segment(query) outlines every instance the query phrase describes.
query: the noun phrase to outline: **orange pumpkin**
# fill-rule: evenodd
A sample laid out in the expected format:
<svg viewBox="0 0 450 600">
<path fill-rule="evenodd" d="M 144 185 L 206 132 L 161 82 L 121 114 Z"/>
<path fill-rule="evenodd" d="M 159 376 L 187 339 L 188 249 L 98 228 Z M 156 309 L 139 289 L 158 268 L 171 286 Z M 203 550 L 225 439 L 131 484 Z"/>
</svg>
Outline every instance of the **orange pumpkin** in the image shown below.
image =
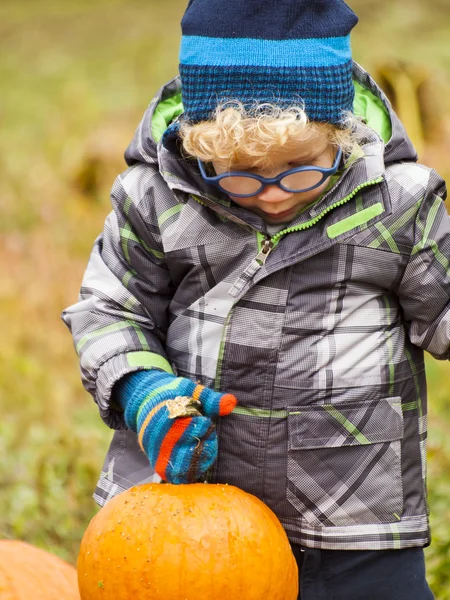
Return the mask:
<svg viewBox="0 0 450 600">
<path fill-rule="evenodd" d="M 145 484 L 130 489 L 111 499 L 92 520 L 83 536 L 78 559 L 78 577 L 81 600 L 296 600 L 298 593 L 298 577 L 297 566 L 284 530 L 273 512 L 257 498 L 233 486 L 206 484 L 174 485 L 167 484 Z"/>
<path fill-rule="evenodd" d="M 43 550 L 18 540 L 0 540 L 0 600 L 79 600 L 76 569 L 61 559 Z"/>
</svg>

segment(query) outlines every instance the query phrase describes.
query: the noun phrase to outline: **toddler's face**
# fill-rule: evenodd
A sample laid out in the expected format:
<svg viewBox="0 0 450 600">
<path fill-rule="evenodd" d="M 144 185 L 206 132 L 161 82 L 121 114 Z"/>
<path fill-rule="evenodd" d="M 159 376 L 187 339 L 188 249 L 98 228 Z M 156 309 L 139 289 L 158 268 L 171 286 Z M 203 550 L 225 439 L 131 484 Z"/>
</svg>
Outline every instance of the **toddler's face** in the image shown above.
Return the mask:
<svg viewBox="0 0 450 600">
<path fill-rule="evenodd" d="M 336 147 L 332 145 L 324 134 L 319 132 L 309 140 L 299 143 L 295 150 L 282 148 L 271 154 L 271 168 L 262 170 L 254 168 L 250 162 L 241 162 L 230 165 L 218 162 L 212 162 L 217 175 L 229 171 L 244 171 L 257 174 L 267 178 L 272 178 L 289 169 L 300 166 L 316 166 L 324 168 L 332 168 L 336 154 Z M 237 204 L 261 216 L 266 223 L 274 225 L 287 223 L 293 219 L 303 207 L 313 202 L 320 197 L 328 183 L 329 177 L 318 187 L 312 190 L 298 193 L 288 192 L 275 185 L 268 185 L 257 195 L 246 198 L 237 197 L 230 195 L 231 199 Z"/>
</svg>

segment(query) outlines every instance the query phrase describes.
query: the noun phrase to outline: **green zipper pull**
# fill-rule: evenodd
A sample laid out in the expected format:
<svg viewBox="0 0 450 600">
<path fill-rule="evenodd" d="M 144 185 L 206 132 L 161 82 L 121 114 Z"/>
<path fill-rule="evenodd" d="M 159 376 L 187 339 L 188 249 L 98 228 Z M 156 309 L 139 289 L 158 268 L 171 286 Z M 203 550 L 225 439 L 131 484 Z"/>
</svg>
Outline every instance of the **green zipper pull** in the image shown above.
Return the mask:
<svg viewBox="0 0 450 600">
<path fill-rule="evenodd" d="M 236 299 L 245 289 L 249 287 L 252 280 L 255 275 L 265 263 L 274 245 L 270 239 L 265 239 L 257 256 L 255 257 L 242 274 L 234 283 L 227 294 Z"/>
</svg>

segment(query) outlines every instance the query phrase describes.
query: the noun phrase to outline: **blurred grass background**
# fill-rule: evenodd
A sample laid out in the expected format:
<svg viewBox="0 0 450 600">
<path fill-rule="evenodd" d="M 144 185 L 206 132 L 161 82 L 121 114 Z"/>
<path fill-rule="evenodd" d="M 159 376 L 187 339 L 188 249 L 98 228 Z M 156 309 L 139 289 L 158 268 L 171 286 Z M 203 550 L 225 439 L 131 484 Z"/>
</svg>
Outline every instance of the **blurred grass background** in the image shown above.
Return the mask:
<svg viewBox="0 0 450 600">
<path fill-rule="evenodd" d="M 180 20 L 186 0 L 63 0 L 0 0 L 0 333 L 0 537 L 24 539 L 75 563 L 80 538 L 96 508 L 91 497 L 111 434 L 98 417 L 95 405 L 79 383 L 78 362 L 69 335 L 59 318 L 61 310 L 75 301 L 94 237 L 98 236 L 109 208 L 109 190 L 115 177 L 124 167 L 122 154 L 156 88 L 176 74 Z M 421 158 L 445 175 L 450 174 L 449 152 L 450 6 L 447 0 L 348 1 L 362 19 L 353 36 L 354 58 L 376 74 L 397 107 L 420 152 Z M 429 481 L 433 544 L 426 552 L 429 580 L 438 600 L 450 600 L 450 438 L 449 365 L 429 359 L 427 365 L 430 387 Z"/>
</svg>

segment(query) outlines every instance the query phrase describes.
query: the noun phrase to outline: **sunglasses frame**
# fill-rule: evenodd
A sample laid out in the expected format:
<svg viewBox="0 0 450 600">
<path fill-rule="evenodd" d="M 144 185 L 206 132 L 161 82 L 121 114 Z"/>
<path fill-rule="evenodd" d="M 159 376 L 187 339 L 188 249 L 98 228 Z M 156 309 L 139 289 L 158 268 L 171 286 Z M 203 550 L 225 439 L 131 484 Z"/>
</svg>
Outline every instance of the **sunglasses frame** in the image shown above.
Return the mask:
<svg viewBox="0 0 450 600">
<path fill-rule="evenodd" d="M 339 167 L 342 156 L 342 149 L 338 148 L 335 160 L 332 167 L 327 169 L 313 166 L 300 166 L 284 171 L 274 178 L 265 178 L 261 176 L 243 171 L 233 171 L 227 172 L 214 176 L 208 176 L 203 162 L 199 159 L 197 159 L 201 175 L 204 181 L 214 186 L 223 192 L 231 196 L 239 198 L 246 198 L 255 196 L 259 194 L 269 185 L 276 185 L 285 191 L 293 193 L 307 192 L 320 186 L 326 179 L 335 174 Z M 255 192 L 250 194 L 240 194 L 230 192 L 222 187 L 220 183 L 222 179 L 231 177 L 241 177 L 250 178 L 257 181 L 261 184 L 259 189 Z M 322 176 L 321 180 L 316 184 L 308 188 L 293 190 L 286 187 L 281 183 L 282 179 L 293 174 L 308 171 L 319 172 Z"/>
</svg>

